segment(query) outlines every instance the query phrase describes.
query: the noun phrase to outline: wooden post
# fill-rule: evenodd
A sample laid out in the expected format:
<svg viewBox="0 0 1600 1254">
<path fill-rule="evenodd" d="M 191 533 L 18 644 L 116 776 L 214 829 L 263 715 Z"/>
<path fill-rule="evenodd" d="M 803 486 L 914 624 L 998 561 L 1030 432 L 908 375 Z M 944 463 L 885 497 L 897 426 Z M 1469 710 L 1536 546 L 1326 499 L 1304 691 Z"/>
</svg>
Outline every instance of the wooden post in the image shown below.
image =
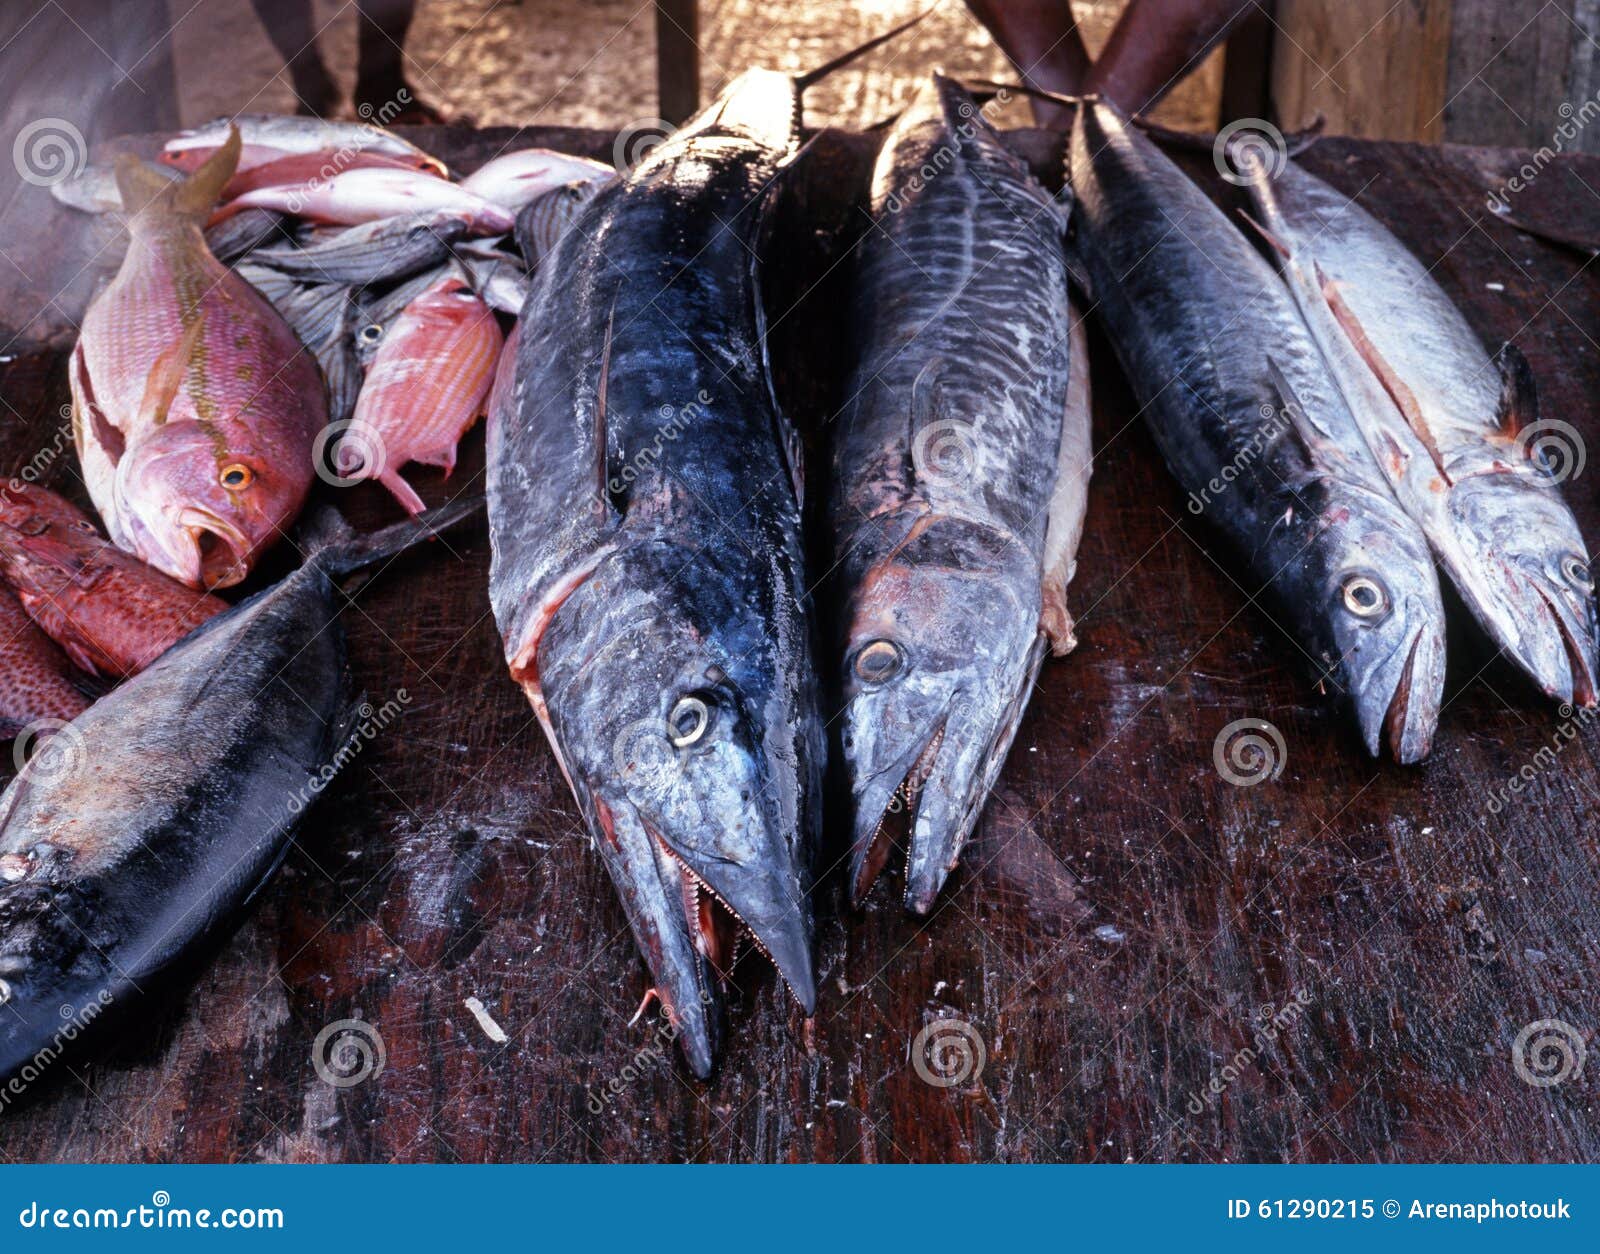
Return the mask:
<svg viewBox="0 0 1600 1254">
<path fill-rule="evenodd" d="M 658 103 L 661 119 L 674 125 L 681 124 L 699 109 L 699 92 L 698 0 L 656 0 Z"/>
</svg>

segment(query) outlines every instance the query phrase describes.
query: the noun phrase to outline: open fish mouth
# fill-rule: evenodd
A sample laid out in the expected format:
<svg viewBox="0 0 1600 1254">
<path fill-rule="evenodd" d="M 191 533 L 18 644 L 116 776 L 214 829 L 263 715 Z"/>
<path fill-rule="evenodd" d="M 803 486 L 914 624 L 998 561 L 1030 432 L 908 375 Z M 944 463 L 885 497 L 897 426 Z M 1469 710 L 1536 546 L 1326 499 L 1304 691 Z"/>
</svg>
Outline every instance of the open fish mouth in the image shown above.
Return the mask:
<svg viewBox="0 0 1600 1254">
<path fill-rule="evenodd" d="M 853 906 L 860 907 L 887 864 L 897 842 L 905 845 L 904 871 L 909 882 L 913 847 L 912 838 L 920 796 L 937 760 L 945 739 L 948 716 L 947 712 L 941 715 L 926 739 L 890 770 L 899 772 L 899 777 L 878 815 L 875 826 L 869 832 L 863 831 L 859 816 L 852 860 L 851 898 Z"/>
<path fill-rule="evenodd" d="M 637 943 L 654 979 L 653 992 L 661 1003 L 692 1071 L 701 1079 L 709 1078 L 723 1038 L 723 993 L 746 943 L 768 958 L 798 1005 L 808 1016 L 814 1011 L 816 994 L 809 919 L 799 912 L 757 922 L 753 910 L 742 910 L 668 842 L 657 826 L 625 798 L 606 799 L 590 786 L 587 790 L 597 819 L 597 846 L 625 907 Z"/>
<path fill-rule="evenodd" d="M 1391 687 L 1376 686 L 1369 699 L 1358 699 L 1358 714 L 1369 752 L 1376 756 L 1385 748 L 1398 764 L 1416 764 L 1428 755 L 1440 712 L 1445 666 L 1443 634 L 1425 623 L 1412 634 L 1397 673 L 1390 678 Z"/>
<path fill-rule="evenodd" d="M 187 507 L 180 513 L 178 521 L 183 547 L 181 562 L 187 574 L 179 577 L 192 584 L 209 588 L 229 586 L 243 579 L 248 570 L 248 559 L 251 548 L 250 542 L 236 526 L 207 510 L 197 507 Z"/>
</svg>

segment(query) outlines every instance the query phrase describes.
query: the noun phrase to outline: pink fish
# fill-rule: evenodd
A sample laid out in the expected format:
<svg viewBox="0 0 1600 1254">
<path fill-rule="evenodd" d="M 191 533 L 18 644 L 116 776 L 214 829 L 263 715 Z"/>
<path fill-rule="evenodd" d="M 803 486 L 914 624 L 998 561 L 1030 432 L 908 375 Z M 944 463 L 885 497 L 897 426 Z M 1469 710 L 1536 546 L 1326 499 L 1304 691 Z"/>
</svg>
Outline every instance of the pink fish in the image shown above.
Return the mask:
<svg viewBox="0 0 1600 1254">
<path fill-rule="evenodd" d="M 244 144 L 238 168 L 243 171 L 288 154 L 336 153 L 377 153 L 394 157 L 413 167 L 446 175 L 443 163 L 387 129 L 368 122 L 345 122 L 295 115 L 262 115 L 242 114 L 230 119 L 219 119 L 197 128 L 176 133 L 166 141 L 160 162 L 190 172 L 224 145 L 231 128 L 238 131 Z"/>
<path fill-rule="evenodd" d="M 341 150 L 298 154 L 279 154 L 273 159 L 236 172 L 224 191 L 223 200 L 227 201 L 259 188 L 288 185 L 330 178 L 347 170 L 365 168 L 416 169 L 406 158 L 380 152 L 346 151 Z M 434 177 L 440 177 L 430 169 L 421 171 Z"/>
<path fill-rule="evenodd" d="M 33 623 L 12 591 L 0 587 L 0 738 L 10 738 L 29 728 L 42 735 L 83 712 L 91 703 L 74 682 L 72 666 L 63 652 Z"/>
<path fill-rule="evenodd" d="M 531 148 L 505 154 L 490 161 L 461 182 L 462 187 L 495 204 L 514 212 L 550 190 L 570 183 L 615 179 L 618 175 L 612 167 L 603 163 L 547 149 Z"/>
<path fill-rule="evenodd" d="M 314 177 L 304 181 L 254 189 L 228 202 L 211 217 L 212 224 L 251 206 L 272 209 L 317 221 L 353 225 L 402 214 L 436 210 L 459 212 L 471 222 L 473 231 L 484 234 L 498 234 L 512 230 L 514 219 L 510 213 L 461 186 L 419 170 L 384 168 L 355 168 L 338 173 L 329 178 Z"/>
<path fill-rule="evenodd" d="M 241 142 L 236 134 L 188 179 L 172 181 L 130 156 L 119 161 L 117 175 L 132 241 L 118 274 L 90 306 L 70 362 L 75 437 L 86 484 L 114 544 L 192 587 L 220 587 L 238 582 L 297 515 L 313 482 L 312 444 L 327 420 L 325 387 L 316 363 L 268 301 L 209 253 L 200 229 L 218 193 L 232 175 Z"/>
<path fill-rule="evenodd" d="M 483 411 L 502 348 L 502 336 L 492 310 L 459 278 L 452 276 L 438 280 L 410 303 L 389 328 L 369 368 L 351 421 L 334 456 L 340 472 L 352 479 L 377 478 L 412 515 L 422 512 L 425 504 L 398 471 L 411 461 L 443 467 L 447 476 L 454 467 L 457 443 Z"/>
</svg>

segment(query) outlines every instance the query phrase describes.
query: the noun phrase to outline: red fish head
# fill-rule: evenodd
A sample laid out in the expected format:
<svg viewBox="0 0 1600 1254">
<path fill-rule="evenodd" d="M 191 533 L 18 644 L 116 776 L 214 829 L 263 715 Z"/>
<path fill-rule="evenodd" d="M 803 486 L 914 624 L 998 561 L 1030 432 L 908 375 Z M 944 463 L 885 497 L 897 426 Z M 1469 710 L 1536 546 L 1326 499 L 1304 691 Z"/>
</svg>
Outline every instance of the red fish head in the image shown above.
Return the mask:
<svg viewBox="0 0 1600 1254">
<path fill-rule="evenodd" d="M 306 491 L 305 477 L 282 474 L 268 459 L 252 451 L 229 447 L 216 427 L 201 421 L 169 422 L 127 450 L 116 472 L 117 513 L 139 555 L 149 564 L 194 588 L 220 588 L 239 582 L 247 575 L 257 556 L 276 541 L 301 507 Z"/>
</svg>

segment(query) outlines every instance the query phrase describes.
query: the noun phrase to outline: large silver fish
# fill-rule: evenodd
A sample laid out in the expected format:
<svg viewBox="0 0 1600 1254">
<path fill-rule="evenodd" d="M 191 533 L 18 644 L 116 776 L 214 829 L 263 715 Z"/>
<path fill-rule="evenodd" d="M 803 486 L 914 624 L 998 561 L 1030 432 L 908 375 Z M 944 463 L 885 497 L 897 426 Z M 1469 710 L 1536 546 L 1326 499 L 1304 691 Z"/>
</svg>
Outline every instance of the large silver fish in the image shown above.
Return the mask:
<svg viewBox="0 0 1600 1254">
<path fill-rule="evenodd" d="M 1154 437 L 1175 476 L 1190 494 L 1190 510 L 1213 521 L 1252 573 L 1248 594 L 1269 593 L 1272 611 L 1313 662 L 1320 679 L 1348 699 L 1370 753 L 1384 746 L 1403 763 L 1425 756 L 1437 722 L 1444 678 L 1444 619 L 1438 582 L 1424 535 L 1398 503 L 1356 428 L 1354 419 L 1283 283 L 1248 240 L 1174 164 L 1108 104 L 1091 102 L 1080 109 L 1070 145 L 1071 181 L 1077 197 L 1076 240 L 1103 318 Z"/>
<path fill-rule="evenodd" d="M 1062 241 L 1071 197 L 1053 198 L 1005 146 L 961 85 L 935 74 L 901 115 L 880 152 L 872 179 L 871 226 L 857 247 L 856 328 L 860 349 L 836 431 L 829 517 L 838 564 L 843 752 L 854 808 L 851 891 L 859 903 L 891 855 L 895 812 L 910 811 L 904 900 L 925 914 L 957 861 L 1009 749 L 1052 633 L 1058 653 L 1070 648 L 1071 624 L 1063 599 L 1086 507 L 1089 448 L 1086 374 L 1068 405 L 1074 331 Z"/>
<path fill-rule="evenodd" d="M 1273 177 L 1257 159 L 1250 188 L 1291 290 L 1334 371 L 1364 436 L 1399 500 L 1423 530 L 1463 601 L 1498 647 L 1550 696 L 1590 707 L 1597 702 L 1597 622 L 1589 551 L 1543 454 L 1547 434 L 1561 442 L 1562 427 L 1541 424 L 1528 363 L 1509 342 L 1493 357 L 1428 270 L 1382 225 L 1355 202 L 1290 161 Z"/>
</svg>

